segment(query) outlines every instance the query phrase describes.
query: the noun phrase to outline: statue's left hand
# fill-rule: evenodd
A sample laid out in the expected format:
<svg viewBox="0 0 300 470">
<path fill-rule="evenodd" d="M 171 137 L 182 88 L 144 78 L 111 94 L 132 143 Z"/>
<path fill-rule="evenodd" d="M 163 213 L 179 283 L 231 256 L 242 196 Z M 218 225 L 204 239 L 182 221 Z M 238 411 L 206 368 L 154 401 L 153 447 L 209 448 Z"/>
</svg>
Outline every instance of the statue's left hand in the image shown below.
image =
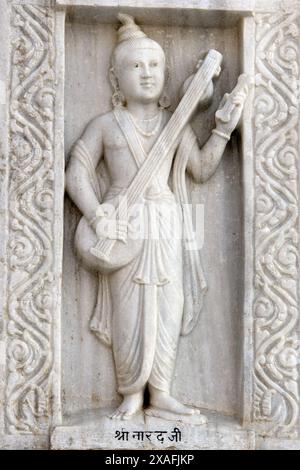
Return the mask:
<svg viewBox="0 0 300 470">
<path fill-rule="evenodd" d="M 241 117 L 245 101 L 248 95 L 249 87 L 251 84 L 251 78 L 246 75 L 241 75 L 236 86 L 230 94 L 225 94 L 221 102 L 219 109 L 216 113 L 215 119 L 216 121 L 216 128 L 221 132 L 229 136 L 238 125 Z"/>
<path fill-rule="evenodd" d="M 244 93 L 239 93 L 233 98 L 232 102 L 234 106 L 230 114 L 230 118 L 228 122 L 225 122 L 216 116 L 216 128 L 222 132 L 226 134 L 230 135 L 237 126 L 240 120 L 243 109 L 246 96 Z M 226 93 L 223 98 L 221 103 L 224 104 L 221 108 L 221 105 L 219 109 L 221 111 L 226 104 L 227 97 L 231 95 Z"/>
</svg>

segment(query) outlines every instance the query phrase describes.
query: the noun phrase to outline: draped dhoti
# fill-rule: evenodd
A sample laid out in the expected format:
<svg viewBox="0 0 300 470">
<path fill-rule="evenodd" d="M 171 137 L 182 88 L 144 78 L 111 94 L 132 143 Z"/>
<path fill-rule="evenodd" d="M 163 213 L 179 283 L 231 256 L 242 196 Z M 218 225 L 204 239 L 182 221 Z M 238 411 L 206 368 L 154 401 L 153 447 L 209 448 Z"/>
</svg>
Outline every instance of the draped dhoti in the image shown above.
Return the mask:
<svg viewBox="0 0 300 470">
<path fill-rule="evenodd" d="M 177 150 L 172 171 L 172 182 L 173 194 L 166 182 L 170 176 L 172 155 L 166 156 L 166 164 L 165 175 L 154 178 L 143 199 L 142 212 L 144 223 L 144 233 L 136 255 L 131 263 L 110 275 L 103 274 L 99 270 L 99 284 L 97 302 L 90 323 L 90 328 L 104 344 L 113 348 L 118 386 L 118 390 L 122 395 L 139 391 L 148 383 L 161 390 L 169 392 L 175 363 L 179 335 L 189 334 L 197 323 L 202 304 L 204 294 L 207 288 L 201 265 L 200 255 L 197 249 L 191 249 L 190 244 L 184 242 L 193 240 L 193 229 L 190 211 L 186 209 L 189 204 L 185 175 L 188 158 L 197 139 L 188 125 Z M 97 174 L 88 151 L 83 141 L 79 140 L 73 150 L 73 157 L 80 161 L 88 174 L 95 193 L 101 203 L 110 202 L 126 193 L 126 188 L 108 187 L 106 179 L 100 175 L 106 173 L 105 166 Z M 83 225 L 79 224 L 75 241 L 76 248 L 81 260 L 93 270 L 97 269 L 97 260 L 91 259 L 90 249 L 97 243 L 96 235 L 86 223 L 83 216 Z M 138 140 L 130 137 L 135 134 L 128 131 L 128 122 L 119 123 L 138 168 L 142 165 L 147 156 Z"/>
<path fill-rule="evenodd" d="M 143 206 L 143 220 L 145 225 L 143 245 L 139 254 L 130 264 L 111 275 L 109 281 L 112 294 L 112 342 L 119 393 L 123 395 L 139 391 L 148 383 L 161 390 L 169 392 L 175 363 L 178 341 L 181 329 L 183 309 L 182 265 L 181 214 L 172 192 L 168 189 L 161 193 L 146 199 Z"/>
</svg>

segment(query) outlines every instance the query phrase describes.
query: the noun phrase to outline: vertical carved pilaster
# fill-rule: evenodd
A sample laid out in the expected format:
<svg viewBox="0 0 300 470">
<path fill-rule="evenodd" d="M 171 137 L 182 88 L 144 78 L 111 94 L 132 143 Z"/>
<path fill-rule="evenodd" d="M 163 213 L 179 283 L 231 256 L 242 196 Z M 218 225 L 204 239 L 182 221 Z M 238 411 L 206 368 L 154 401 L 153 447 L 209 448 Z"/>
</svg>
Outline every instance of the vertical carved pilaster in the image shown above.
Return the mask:
<svg viewBox="0 0 300 470">
<path fill-rule="evenodd" d="M 299 314 L 299 179 L 300 157 L 299 130 L 299 82 L 300 76 L 299 65 L 300 61 L 299 38 L 299 10 L 296 6 L 293 12 L 285 12 L 256 14 L 256 84 L 254 108 L 255 200 L 255 279 L 254 328 L 254 420 L 262 425 L 260 430 L 267 435 L 297 437 L 296 427 L 299 416 L 299 397 L 298 368 L 300 360 Z"/>
<path fill-rule="evenodd" d="M 7 346 L 6 428 L 9 433 L 43 433 L 48 429 L 52 410 L 52 392 L 51 373 L 53 365 L 52 337 L 55 296 L 53 265 L 54 247 L 53 243 L 54 197 L 54 133 L 55 51 L 54 38 L 55 16 L 52 8 L 24 4 L 12 6 L 11 94 L 10 109 L 10 149 L 9 200 L 9 255 Z"/>
</svg>

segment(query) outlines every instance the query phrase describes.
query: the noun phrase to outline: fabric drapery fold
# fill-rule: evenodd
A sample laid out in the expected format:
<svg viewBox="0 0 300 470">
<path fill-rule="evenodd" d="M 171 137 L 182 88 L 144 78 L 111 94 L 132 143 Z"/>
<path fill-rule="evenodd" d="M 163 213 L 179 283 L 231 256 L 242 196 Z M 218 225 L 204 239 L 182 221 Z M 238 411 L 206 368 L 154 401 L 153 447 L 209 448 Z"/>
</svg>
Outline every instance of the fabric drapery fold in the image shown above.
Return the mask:
<svg viewBox="0 0 300 470">
<path fill-rule="evenodd" d="M 144 285 L 139 287 L 141 290 L 141 309 L 137 318 L 137 322 L 134 335 L 131 339 L 129 349 L 124 343 L 124 353 L 115 354 L 115 358 L 118 378 L 118 392 L 121 394 L 135 393 L 142 389 L 148 381 L 151 373 L 155 355 L 157 331 L 158 308 L 157 301 L 157 286 L 153 285 Z"/>
<path fill-rule="evenodd" d="M 90 321 L 90 329 L 98 338 L 101 342 L 107 346 L 112 346 L 112 328 L 111 324 L 112 320 L 112 304 L 108 276 L 98 272 L 98 289 L 96 305 Z M 94 168 L 90 154 L 83 140 L 79 139 L 74 146 L 72 150 L 72 157 L 81 163 L 86 170 L 90 180 L 91 184 L 100 204 L 106 191 L 108 178 L 103 165 L 97 176 L 96 168 Z"/>
<path fill-rule="evenodd" d="M 189 157 L 194 146 L 198 145 L 196 137 L 190 126 L 186 126 L 180 143 L 176 153 L 173 171 L 173 190 L 178 202 L 181 204 L 183 216 L 183 268 L 184 276 L 183 280 L 184 284 L 184 308 L 181 335 L 186 335 L 190 333 L 198 322 L 199 317 L 203 304 L 204 296 L 207 290 L 207 284 L 204 275 L 199 250 L 197 249 L 195 235 L 193 228 L 191 205 L 188 194 L 186 182 L 186 170 Z M 194 245 L 191 250 L 192 243 Z"/>
<path fill-rule="evenodd" d="M 99 274 L 98 278 L 98 285 L 97 302 L 92 316 L 90 322 L 90 328 L 92 332 L 96 335 L 101 342 L 107 346 L 111 346 L 112 342 L 111 319 L 112 321 L 112 304 L 108 276 L 106 276 Z"/>
<path fill-rule="evenodd" d="M 193 242 L 195 235 L 193 229 L 192 216 L 186 181 L 186 169 L 189 156 L 193 148 L 197 143 L 195 135 L 188 125 L 182 133 L 182 137 L 176 152 L 173 169 L 172 180 L 173 192 L 177 201 L 181 205 L 183 220 L 183 238 L 182 242 L 183 254 L 183 271 L 184 305 L 181 330 L 182 335 L 188 335 L 197 324 L 207 286 L 202 268 L 199 250 L 195 248 L 191 249 L 189 245 Z M 90 328 L 105 345 L 112 346 L 112 307 L 109 280 L 109 276 L 99 274 L 99 282 L 97 302 L 90 323 Z M 138 284 L 163 285 L 169 282 L 168 276 L 164 271 L 161 261 L 162 255 L 157 249 L 159 241 L 153 240 L 153 247 L 142 252 L 138 269 L 132 280 Z M 84 166 L 88 174 L 91 183 L 100 204 L 107 189 L 107 174 L 102 174 L 94 168 L 90 154 L 84 142 L 80 138 L 75 145 L 71 153 Z M 127 129 L 126 110 L 115 110 L 114 114 L 121 130 L 124 135 L 138 168 L 147 157 L 143 152 L 139 145 L 138 139 L 134 141 Z M 165 193 L 165 188 L 160 188 L 154 178 L 154 188 Z M 138 156 L 138 147 L 141 152 Z"/>
</svg>

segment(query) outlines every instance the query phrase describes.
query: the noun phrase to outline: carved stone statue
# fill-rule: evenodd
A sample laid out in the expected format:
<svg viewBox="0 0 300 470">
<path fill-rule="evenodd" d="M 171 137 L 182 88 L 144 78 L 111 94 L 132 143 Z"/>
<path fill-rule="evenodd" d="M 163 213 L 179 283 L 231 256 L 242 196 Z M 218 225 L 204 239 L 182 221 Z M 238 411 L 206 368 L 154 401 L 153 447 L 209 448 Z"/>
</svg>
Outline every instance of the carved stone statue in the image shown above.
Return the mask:
<svg viewBox="0 0 300 470">
<path fill-rule="evenodd" d="M 99 278 L 98 300 L 90 326 L 102 342 L 112 347 L 119 393 L 123 396 L 123 401 L 111 418 L 128 419 L 143 409 L 145 387 L 148 387 L 151 407 L 178 414 L 200 414 L 199 410 L 179 403 L 170 393 L 179 337 L 190 333 L 197 321 L 206 287 L 198 249 L 188 249 L 186 242 L 192 232 L 189 212 L 182 209 L 189 201 L 185 177 L 188 173 L 198 184 L 206 181 L 215 173 L 231 134 L 238 124 L 248 89 L 247 77 L 243 77 L 230 95 L 226 95 L 216 116 L 216 127 L 203 147 L 199 148 L 195 134 L 188 122 L 199 103 L 207 101 L 212 92 L 212 78 L 219 73 L 221 55 L 212 50 L 198 68 L 198 72 L 185 83 L 183 98 L 173 115 L 165 107 L 167 100 L 164 93 L 167 66 L 164 52 L 159 44 L 146 36 L 129 15 L 119 14 L 122 25 L 118 32 L 118 42 L 113 52 L 110 76 L 113 88 L 113 110 L 92 120 L 74 146 L 66 174 L 67 191 L 83 215 L 76 231 L 75 242 L 77 254 L 87 268 L 94 271 Z M 144 230 L 137 237 L 137 215 Z"/>
</svg>

